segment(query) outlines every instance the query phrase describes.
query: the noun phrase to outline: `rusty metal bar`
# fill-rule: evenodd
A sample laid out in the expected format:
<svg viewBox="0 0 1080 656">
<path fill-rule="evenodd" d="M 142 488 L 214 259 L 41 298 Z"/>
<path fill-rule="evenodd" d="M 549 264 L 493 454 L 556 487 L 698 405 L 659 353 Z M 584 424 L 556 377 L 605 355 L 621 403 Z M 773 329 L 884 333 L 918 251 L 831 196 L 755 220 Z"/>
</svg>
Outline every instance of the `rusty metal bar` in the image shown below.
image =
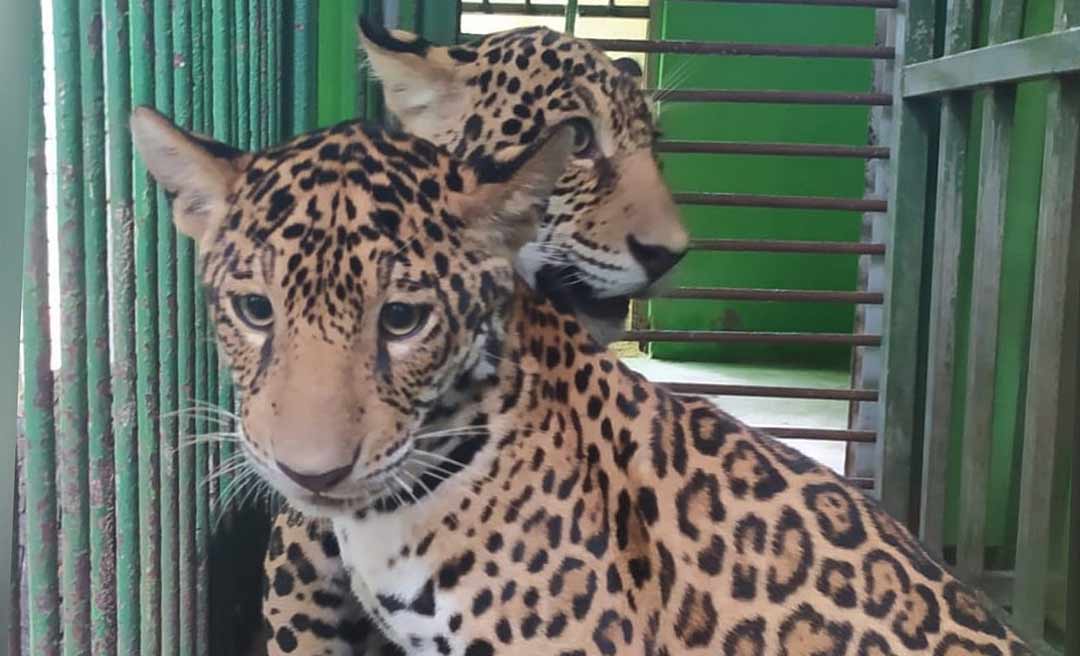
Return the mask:
<svg viewBox="0 0 1080 656">
<path fill-rule="evenodd" d="M 563 16 L 566 12 L 566 6 L 562 4 L 533 4 L 529 2 L 519 4 L 503 3 L 493 4 L 489 2 L 462 2 L 460 8 L 461 14 L 472 13 L 495 15 Z M 586 18 L 615 18 L 648 19 L 650 15 L 648 7 L 640 6 L 629 7 L 621 6 L 614 6 L 580 5 L 578 9 L 578 16 Z"/>
<path fill-rule="evenodd" d="M 887 201 L 876 199 L 861 199 L 750 194 L 699 192 L 679 192 L 673 194 L 675 201 L 682 204 L 695 205 L 735 207 L 755 207 L 785 209 L 830 210 L 865 212 L 885 212 L 887 208 Z"/>
<path fill-rule="evenodd" d="M 813 345 L 834 344 L 857 346 L 879 346 L 881 342 L 881 335 L 834 333 L 792 333 L 729 331 L 654 330 L 635 330 L 626 332 L 623 339 L 627 341 L 653 341 L 707 343 L 773 343 Z"/>
<path fill-rule="evenodd" d="M 869 304 L 882 304 L 884 294 L 873 292 L 775 289 L 717 288 L 680 288 L 661 293 L 658 298 L 671 299 L 730 300 L 804 302 L 823 302 Z"/>
<path fill-rule="evenodd" d="M 786 253 L 884 255 L 886 246 L 881 243 L 800 241 L 794 240 L 750 240 L 728 239 L 700 239 L 691 241 L 690 248 L 694 250 L 737 252 L 782 252 Z"/>
<path fill-rule="evenodd" d="M 825 400 L 866 401 L 875 401 L 877 397 L 877 390 L 837 388 L 838 389 L 728 384 L 663 382 L 659 384 L 677 394 L 782 398 Z"/>
<path fill-rule="evenodd" d="M 648 94 L 659 97 L 665 102 L 711 102 L 822 105 L 861 106 L 888 106 L 892 104 L 892 98 L 889 94 L 871 93 L 769 90 L 690 89 L 669 89 L 659 88 L 646 90 Z"/>
<path fill-rule="evenodd" d="M 892 59 L 895 55 L 894 48 L 878 46 L 850 46 L 771 44 L 728 42 L 708 42 L 667 40 L 661 41 L 637 39 L 589 39 L 595 46 L 608 51 L 680 54 L 720 55 L 729 56 L 765 56 L 817 58 Z"/>
<path fill-rule="evenodd" d="M 736 4 L 770 4 L 816 6 L 855 7 L 860 7 L 886 9 L 894 9 L 898 7 L 898 0 L 695 0 L 701 2 Z"/>
<path fill-rule="evenodd" d="M 775 437 L 785 439 L 797 439 L 821 441 L 839 441 L 863 443 L 873 443 L 876 439 L 876 433 L 872 431 L 841 429 L 828 429 L 793 427 L 755 427 L 756 429 Z"/>
<path fill-rule="evenodd" d="M 889 151 L 888 147 L 873 146 L 855 146 L 824 144 L 768 143 L 729 142 L 682 141 L 659 141 L 656 147 L 657 152 L 666 153 L 785 156 L 832 157 L 873 159 L 889 159 Z"/>
</svg>

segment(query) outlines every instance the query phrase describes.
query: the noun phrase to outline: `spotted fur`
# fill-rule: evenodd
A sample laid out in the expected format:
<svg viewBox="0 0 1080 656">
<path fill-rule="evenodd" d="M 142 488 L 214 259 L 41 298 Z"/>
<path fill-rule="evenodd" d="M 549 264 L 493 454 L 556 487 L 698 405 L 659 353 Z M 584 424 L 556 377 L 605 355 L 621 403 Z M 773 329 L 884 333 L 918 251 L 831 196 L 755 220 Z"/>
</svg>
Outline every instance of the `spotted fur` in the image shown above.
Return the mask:
<svg viewBox="0 0 1080 656">
<path fill-rule="evenodd" d="M 523 29 L 492 35 L 472 44 L 446 49 L 421 41 L 415 35 L 364 24 L 361 37 L 371 69 L 384 79 L 388 105 L 409 132 L 420 134 L 484 168 L 490 155 L 531 143 L 556 122 L 576 118 L 584 119 L 578 139 L 587 138 L 553 192 L 534 238 L 517 252 L 516 268 L 532 285 L 552 285 L 562 289 L 593 336 L 607 342 L 621 332 L 628 306 L 627 294 L 644 294 L 680 258 L 687 245 L 687 234 L 651 156 L 656 130 L 640 87 L 642 73 L 633 60 L 611 60 L 586 42 L 543 29 Z M 296 513 L 287 508 L 276 517 L 272 531 L 276 541 L 307 554 L 318 576 L 302 581 L 286 551 L 268 551 L 264 611 L 272 653 L 287 653 L 279 641 L 301 653 L 324 651 L 347 653 L 354 651 L 328 627 L 345 627 L 338 635 L 360 635 L 351 629 L 363 618 L 355 603 L 314 604 L 316 594 L 335 590 L 343 574 L 340 559 L 326 557 L 319 543 L 332 539 L 328 525 L 304 526 Z M 305 618 L 298 630 L 288 620 L 297 614 Z M 553 56 L 562 63 L 552 67 Z M 286 579 L 291 585 L 274 585 Z"/>
<path fill-rule="evenodd" d="M 347 124 L 251 156 L 195 140 L 144 109 L 134 117 L 135 141 L 157 180 L 177 194 L 173 210 L 179 227 L 198 240 L 210 311 L 241 402 L 243 446 L 249 464 L 304 514 L 329 517 L 351 589 L 368 614 L 365 629 L 392 644 L 380 653 L 481 656 L 528 653 L 586 656 L 619 654 L 932 654 L 942 656 L 1030 654 L 1028 647 L 871 500 L 832 472 L 729 416 L 704 399 L 676 397 L 627 368 L 584 331 L 565 293 L 553 287 L 538 295 L 516 276 L 508 259 L 558 179 L 572 148 L 572 126 L 554 126 L 549 137 L 506 153 L 487 170 L 460 163 L 426 141 Z M 308 554 L 273 544 L 310 577 Z M 309 618 L 292 617 L 292 627 L 310 627 Z"/>
</svg>

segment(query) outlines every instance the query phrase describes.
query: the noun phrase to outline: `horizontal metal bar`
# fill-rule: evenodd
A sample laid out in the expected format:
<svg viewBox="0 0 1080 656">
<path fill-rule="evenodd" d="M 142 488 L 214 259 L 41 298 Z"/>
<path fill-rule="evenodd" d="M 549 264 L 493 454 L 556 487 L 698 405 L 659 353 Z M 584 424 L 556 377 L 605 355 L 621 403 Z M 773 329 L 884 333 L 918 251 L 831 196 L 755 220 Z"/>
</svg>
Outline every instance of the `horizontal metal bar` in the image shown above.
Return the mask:
<svg viewBox="0 0 1080 656">
<path fill-rule="evenodd" d="M 878 93 L 828 92 L 770 90 L 668 89 L 648 89 L 646 93 L 668 102 L 713 102 L 826 105 L 863 106 L 888 106 L 892 104 L 892 95 Z"/>
<path fill-rule="evenodd" d="M 855 59 L 894 59 L 896 50 L 892 47 L 874 46 L 848 46 L 769 44 L 730 42 L 708 42 L 668 40 L 663 41 L 639 39 L 586 39 L 600 49 L 610 51 L 673 54 L 689 54 L 735 56 L 760 56 Z M 461 42 L 469 42 L 482 38 L 487 35 L 466 33 L 460 36 Z"/>
<path fill-rule="evenodd" d="M 659 153 L 676 153 L 785 156 L 833 157 L 875 159 L 889 159 L 889 148 L 877 146 L 855 146 L 823 144 L 773 143 L 687 141 L 659 141 L 655 149 Z"/>
<path fill-rule="evenodd" d="M 589 39 L 592 43 L 603 50 L 633 52 L 676 54 L 692 54 L 738 56 L 767 56 L 821 58 L 888 59 L 893 59 L 895 55 L 894 48 L 877 46 L 850 46 L 771 44 L 731 42 L 712 42 L 669 40 L 662 41 L 635 39 Z"/>
<path fill-rule="evenodd" d="M 859 346 L 879 346 L 881 342 L 881 335 L 836 333 L 792 333 L 737 331 L 650 330 L 633 330 L 625 332 L 624 341 L 647 341 L 710 343 L 773 343 L 815 345 L 832 344 Z"/>
<path fill-rule="evenodd" d="M 459 9 L 462 14 L 474 13 L 483 14 L 499 14 L 541 16 L 564 16 L 566 8 L 564 4 L 500 3 L 470 2 L 462 2 Z M 645 6 L 579 5 L 576 11 L 579 17 L 594 18 L 625 18 L 646 19 L 650 17 L 649 7 Z"/>
<path fill-rule="evenodd" d="M 664 382 L 659 384 L 676 394 L 781 398 L 792 398 L 822 400 L 871 401 L 877 400 L 877 391 L 868 389 L 826 388 L 725 384 Z"/>
<path fill-rule="evenodd" d="M 702 2 L 737 4 L 768 4 L 818 6 L 863 7 L 872 8 L 896 9 L 898 5 L 897 0 L 696 0 Z"/>
<path fill-rule="evenodd" d="M 659 294 L 659 298 L 670 299 L 727 300 L 773 301 L 790 302 L 826 302 L 868 304 L 883 304 L 883 294 L 878 292 L 775 289 L 721 288 L 678 288 Z"/>
<path fill-rule="evenodd" d="M 1036 36 L 968 51 L 921 63 L 905 66 L 903 70 L 903 95 L 908 98 L 937 94 L 998 84 L 1011 83 L 1080 71 L 1080 26 L 1064 31 Z"/>
<path fill-rule="evenodd" d="M 702 192 L 679 192 L 673 194 L 675 201 L 680 204 L 735 207 L 756 207 L 790 209 L 825 210 L 833 210 L 867 212 L 886 212 L 887 202 L 879 199 L 858 199 L 802 196 L 789 196 Z"/>
<path fill-rule="evenodd" d="M 735 252 L 774 252 L 816 254 L 838 254 L 885 255 L 885 243 L 839 242 L 828 242 L 785 240 L 750 240 L 728 239 L 699 239 L 690 241 L 690 249 L 697 250 Z"/>
<path fill-rule="evenodd" d="M 790 439 L 798 439 L 822 441 L 839 441 L 865 443 L 873 443 L 876 439 L 876 433 L 872 431 L 866 431 L 843 429 L 831 429 L 784 427 L 754 427 L 758 430 L 777 438 Z"/>
</svg>

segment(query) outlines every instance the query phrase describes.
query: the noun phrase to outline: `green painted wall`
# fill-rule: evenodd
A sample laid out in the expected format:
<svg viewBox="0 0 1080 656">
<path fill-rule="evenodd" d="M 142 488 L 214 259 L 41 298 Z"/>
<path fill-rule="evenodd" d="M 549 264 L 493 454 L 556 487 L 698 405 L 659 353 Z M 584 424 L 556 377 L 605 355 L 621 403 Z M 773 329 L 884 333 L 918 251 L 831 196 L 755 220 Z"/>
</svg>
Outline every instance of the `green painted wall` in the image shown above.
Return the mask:
<svg viewBox="0 0 1080 656">
<path fill-rule="evenodd" d="M 745 5 L 671 0 L 664 5 L 661 30 L 663 38 L 798 44 L 873 45 L 874 13 L 862 8 Z M 797 142 L 866 145 L 868 137 L 868 108 L 853 107 L 661 102 L 660 125 L 667 139 Z M 840 159 L 678 154 L 664 155 L 665 173 L 673 190 L 831 196 L 857 198 L 864 195 L 864 162 L 860 159 Z M 870 61 L 757 57 L 716 57 L 665 55 L 660 64 L 661 85 L 692 89 L 821 90 L 869 92 L 873 75 Z M 693 252 L 680 267 L 678 283 L 685 286 L 852 290 L 856 284 L 857 260 L 855 256 Z M 852 331 L 855 308 L 849 305 L 668 300 L 650 302 L 650 316 L 654 328 L 842 332 Z M 751 238 L 858 241 L 862 215 L 851 212 L 705 207 L 683 207 L 684 216 L 695 238 Z M 655 344 L 650 349 L 655 356 L 672 359 L 756 362 L 775 361 L 842 367 L 850 365 L 849 347 L 784 347 L 760 345 Z"/>
</svg>

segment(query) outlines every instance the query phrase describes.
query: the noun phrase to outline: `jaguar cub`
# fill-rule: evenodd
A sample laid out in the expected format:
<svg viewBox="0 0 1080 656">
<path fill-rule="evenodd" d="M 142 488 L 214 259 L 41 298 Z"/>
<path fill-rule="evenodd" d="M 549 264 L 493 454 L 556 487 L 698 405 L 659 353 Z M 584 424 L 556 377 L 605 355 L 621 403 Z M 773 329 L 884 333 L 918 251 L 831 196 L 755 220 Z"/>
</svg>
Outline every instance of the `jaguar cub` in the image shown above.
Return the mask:
<svg viewBox="0 0 1080 656">
<path fill-rule="evenodd" d="M 388 107 L 407 131 L 425 137 L 482 167 L 489 156 L 530 143 L 546 134 L 549 125 L 572 118 L 586 119 L 577 124 L 574 153 L 560 182 L 553 190 L 533 234 L 516 255 L 517 270 L 532 284 L 561 288 L 592 335 L 606 342 L 620 333 L 628 310 L 628 295 L 644 294 L 683 256 L 689 239 L 652 155 L 656 129 L 641 87 L 641 71 L 632 59 L 611 60 L 587 42 L 544 29 L 528 28 L 494 34 L 462 47 L 437 47 L 411 34 L 364 23 L 359 35 L 372 71 L 383 80 Z M 351 598 L 333 534 L 325 522 L 305 520 L 301 514 L 286 508 L 276 517 L 267 561 L 264 609 L 270 653 L 363 653 L 363 649 L 350 642 L 363 635 L 364 613 Z M 558 67 L 543 55 L 549 48 L 563 57 Z M 312 564 L 300 570 L 296 561 Z"/>
<path fill-rule="evenodd" d="M 499 654 L 851 654 L 1018 655 L 1032 652 L 963 585 L 930 558 L 911 535 L 863 494 L 827 469 L 738 422 L 703 399 L 676 397 L 629 370 L 584 331 L 566 292 L 535 293 L 506 259 L 528 240 L 575 147 L 573 120 L 475 166 L 461 162 L 424 140 L 349 123 L 307 135 L 262 153 L 243 153 L 191 136 L 146 109 L 133 117 L 134 141 L 156 179 L 174 194 L 174 220 L 199 246 L 208 302 L 240 399 L 244 451 L 249 464 L 302 512 L 329 518 L 353 589 L 382 637 L 409 654 L 484 656 Z M 301 554 L 294 554 L 298 571 L 311 570 Z"/>
</svg>

